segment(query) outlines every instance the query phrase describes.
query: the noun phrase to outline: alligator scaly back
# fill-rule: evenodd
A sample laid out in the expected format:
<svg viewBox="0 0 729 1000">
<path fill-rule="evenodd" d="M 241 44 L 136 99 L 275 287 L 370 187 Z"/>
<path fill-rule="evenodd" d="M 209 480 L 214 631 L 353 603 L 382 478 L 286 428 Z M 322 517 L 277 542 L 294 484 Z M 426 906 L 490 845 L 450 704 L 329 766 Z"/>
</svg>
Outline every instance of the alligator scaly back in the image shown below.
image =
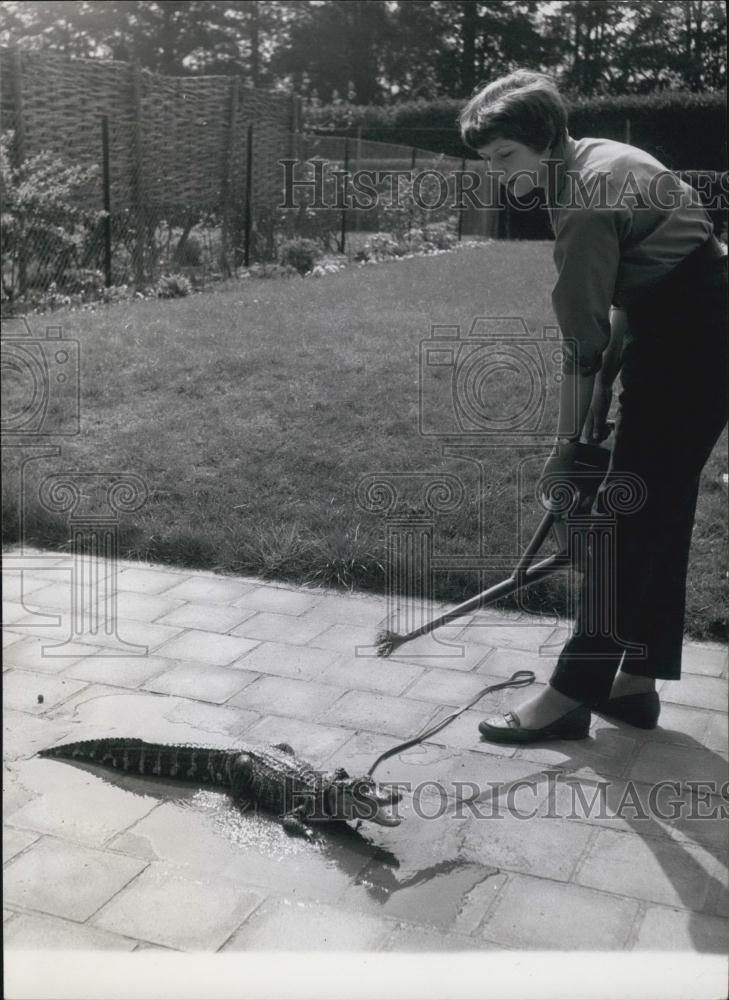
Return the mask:
<svg viewBox="0 0 729 1000">
<path fill-rule="evenodd" d="M 341 768 L 328 775 L 318 771 L 310 764 L 297 756 L 287 744 L 268 746 L 242 746 L 230 749 L 208 748 L 194 745 L 148 743 L 139 739 L 118 737 L 70 743 L 40 751 L 39 756 L 100 765 L 143 776 L 169 778 L 226 788 L 239 805 L 251 804 L 279 815 L 289 832 L 312 834 L 304 820 L 328 820 L 369 819 L 382 825 L 397 825 L 400 819 L 392 816 L 390 807 L 400 798 L 399 794 L 381 791 L 371 777 L 351 778 Z"/>
<path fill-rule="evenodd" d="M 235 751 L 210 748 L 181 744 L 155 744 L 132 738 L 105 738 L 66 744 L 39 751 L 39 757 L 84 761 L 146 776 L 174 778 L 222 787 L 231 787 L 231 765 L 236 755 Z"/>
</svg>

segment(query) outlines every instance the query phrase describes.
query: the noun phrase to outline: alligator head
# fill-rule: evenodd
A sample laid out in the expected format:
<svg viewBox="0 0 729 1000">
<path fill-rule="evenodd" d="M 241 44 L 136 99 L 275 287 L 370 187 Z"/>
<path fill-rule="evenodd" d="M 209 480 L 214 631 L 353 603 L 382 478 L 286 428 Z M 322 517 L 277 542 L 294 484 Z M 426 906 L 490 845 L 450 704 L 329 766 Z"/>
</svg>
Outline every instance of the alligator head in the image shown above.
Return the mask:
<svg viewBox="0 0 729 1000">
<path fill-rule="evenodd" d="M 342 768 L 335 772 L 327 791 L 328 811 L 333 817 L 350 820 L 366 820 L 385 826 L 398 826 L 403 818 L 393 813 L 392 808 L 401 798 L 401 794 L 393 789 L 385 789 L 380 786 L 370 777 L 351 778 Z"/>
</svg>

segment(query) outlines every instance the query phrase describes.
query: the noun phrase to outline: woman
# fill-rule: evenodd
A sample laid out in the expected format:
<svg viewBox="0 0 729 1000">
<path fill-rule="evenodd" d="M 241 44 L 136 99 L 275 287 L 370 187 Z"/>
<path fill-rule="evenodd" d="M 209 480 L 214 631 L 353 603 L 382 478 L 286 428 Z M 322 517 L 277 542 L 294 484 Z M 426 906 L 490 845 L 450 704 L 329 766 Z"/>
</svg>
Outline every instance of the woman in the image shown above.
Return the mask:
<svg viewBox="0 0 729 1000">
<path fill-rule="evenodd" d="M 628 482 L 634 490 L 633 501 L 615 514 L 614 548 L 607 574 L 594 553 L 583 581 L 576 624 L 546 688 L 505 714 L 483 721 L 478 728 L 490 740 L 513 743 L 587 737 L 592 708 L 646 729 L 656 726 L 660 709 L 655 680 L 680 678 L 688 557 L 701 471 L 727 420 L 727 275 L 725 250 L 713 236 L 711 223 L 696 194 L 651 156 L 636 147 L 601 139 L 574 140 L 568 133 L 566 108 L 553 82 L 542 74 L 520 70 L 487 86 L 471 99 L 459 118 L 463 138 L 499 175 L 499 181 L 519 198 L 535 187 L 544 188 L 555 238 L 554 257 L 558 275 L 552 303 L 566 343 L 555 446 L 542 472 L 542 485 L 574 470 L 576 446 L 583 428 L 591 440 L 603 440 L 614 378 L 620 368 L 622 389 L 610 471 L 599 496 L 609 498 L 608 483 Z"/>
</svg>

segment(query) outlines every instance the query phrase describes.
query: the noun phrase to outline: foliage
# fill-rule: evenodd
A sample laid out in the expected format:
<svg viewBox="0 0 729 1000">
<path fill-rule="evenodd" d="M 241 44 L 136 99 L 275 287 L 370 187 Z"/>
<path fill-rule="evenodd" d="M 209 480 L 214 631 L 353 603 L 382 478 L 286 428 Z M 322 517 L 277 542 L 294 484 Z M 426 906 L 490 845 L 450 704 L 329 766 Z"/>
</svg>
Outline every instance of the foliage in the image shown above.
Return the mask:
<svg viewBox="0 0 729 1000">
<path fill-rule="evenodd" d="M 96 257 L 98 225 L 104 213 L 88 208 L 88 194 L 97 173 L 96 166 L 72 166 L 60 162 L 57 156 L 45 151 L 28 159 L 20 166 L 14 166 L 12 150 L 14 138 L 12 131 L 0 136 L 0 199 L 2 203 L 2 299 L 13 301 L 37 290 L 46 290 L 53 282 L 59 289 L 77 292 L 79 282 L 88 284 L 89 265 Z"/>
<path fill-rule="evenodd" d="M 312 271 L 317 261 L 322 255 L 321 248 L 315 241 L 304 238 L 296 238 L 281 244 L 279 261 L 281 265 L 293 267 L 299 274 L 303 275 Z"/>
<path fill-rule="evenodd" d="M 168 274 L 160 276 L 156 284 L 156 293 L 158 298 L 173 298 L 184 297 L 190 294 L 192 289 L 189 279 L 185 276 L 181 274 Z"/>
<path fill-rule="evenodd" d="M 604 95 L 596 97 L 571 96 L 568 100 L 571 133 L 576 136 L 593 135 L 626 141 L 626 119 L 631 123 L 631 142 L 644 148 L 675 169 L 685 168 L 724 169 L 727 131 L 725 96 L 720 92 L 700 93 L 663 91 L 644 95 Z M 434 150 L 453 157 L 473 157 L 473 152 L 462 144 L 457 126 L 457 117 L 464 103 L 460 99 L 439 97 L 431 101 L 420 100 L 389 107 L 360 108 L 348 104 L 306 109 L 306 126 L 320 134 L 335 133 L 340 136 L 360 136 L 365 140 L 400 144 Z"/>
<path fill-rule="evenodd" d="M 161 0 L 60 3 L 55 0 L 38 0 L 31 4 L 8 0 L 0 5 L 0 43 L 61 52 L 77 58 L 138 59 L 144 68 L 170 75 L 238 73 L 252 86 L 287 87 L 317 103 L 383 104 L 444 95 L 466 98 L 480 81 L 501 75 L 519 66 L 554 71 L 563 86 L 580 93 L 645 93 L 657 89 L 702 91 L 726 86 L 726 15 L 721 0 L 571 0 L 557 4 L 548 0 L 458 0 L 318 0 L 314 3 L 297 0 Z"/>
</svg>

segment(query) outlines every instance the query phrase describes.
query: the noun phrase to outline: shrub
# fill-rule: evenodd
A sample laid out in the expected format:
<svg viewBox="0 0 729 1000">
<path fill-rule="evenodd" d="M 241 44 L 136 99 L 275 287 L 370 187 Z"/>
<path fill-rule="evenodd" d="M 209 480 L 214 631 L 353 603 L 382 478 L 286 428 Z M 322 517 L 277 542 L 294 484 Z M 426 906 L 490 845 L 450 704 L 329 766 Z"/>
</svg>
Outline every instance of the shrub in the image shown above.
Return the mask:
<svg viewBox="0 0 729 1000">
<path fill-rule="evenodd" d="M 7 132 L 0 137 L 0 194 L 2 202 L 2 298 L 10 302 L 41 297 L 54 282 L 57 288 L 65 287 L 68 274 L 73 269 L 76 275 L 86 272 L 98 249 L 98 224 L 104 212 L 87 208 L 98 170 L 96 166 L 70 166 L 63 163 L 54 152 L 44 151 L 15 166 L 12 161 L 13 132 Z"/>
<path fill-rule="evenodd" d="M 630 121 L 631 143 L 645 149 L 672 169 L 725 169 L 727 135 L 725 94 L 721 91 L 700 93 L 668 90 L 649 94 L 609 95 L 595 97 L 567 96 L 570 118 L 570 132 L 574 137 L 593 136 L 626 141 L 626 121 Z M 423 99 L 386 106 L 361 106 L 344 103 L 305 108 L 305 126 L 320 135 L 357 136 L 369 141 L 395 144 L 435 151 L 460 158 L 475 159 L 475 153 L 462 144 L 456 121 L 465 101 L 459 98 L 440 97 L 429 101 Z"/>
<path fill-rule="evenodd" d="M 191 293 L 192 289 L 190 282 L 187 277 L 181 274 L 161 275 L 156 284 L 155 291 L 158 298 L 171 298 L 184 297 Z"/>
<path fill-rule="evenodd" d="M 434 248 L 443 250 L 452 249 L 458 242 L 457 236 L 449 228 L 449 222 L 441 222 L 429 224 L 424 226 L 422 232 L 423 240 L 428 244 Z"/>
<path fill-rule="evenodd" d="M 279 263 L 283 266 L 293 267 L 299 274 L 303 275 L 313 270 L 316 263 L 322 256 L 322 251 L 315 241 L 304 238 L 298 238 L 282 243 L 279 254 Z"/>
</svg>

